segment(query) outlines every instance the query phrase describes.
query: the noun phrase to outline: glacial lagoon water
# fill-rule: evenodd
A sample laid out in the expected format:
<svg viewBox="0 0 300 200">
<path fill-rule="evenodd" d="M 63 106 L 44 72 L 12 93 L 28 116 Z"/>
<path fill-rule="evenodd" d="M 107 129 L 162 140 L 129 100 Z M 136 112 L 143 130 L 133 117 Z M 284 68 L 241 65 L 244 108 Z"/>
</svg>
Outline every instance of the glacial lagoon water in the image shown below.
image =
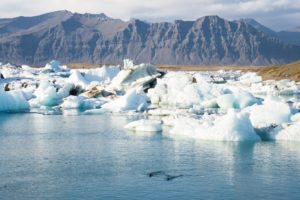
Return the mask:
<svg viewBox="0 0 300 200">
<path fill-rule="evenodd" d="M 0 114 L 0 199 L 126 199 L 130 200 L 141 199 L 170 199 L 174 200 L 191 199 L 300 199 L 300 153 L 299 142 L 271 142 L 249 143 L 227 142 L 209 142 L 168 138 L 162 134 L 137 134 L 123 130 L 123 126 L 133 119 L 122 116 L 98 115 L 83 115 L 73 116 L 30 114 Z M 149 172 L 164 171 L 152 177 L 147 176 Z M 167 175 L 174 176 L 173 180 L 166 181 Z"/>
</svg>

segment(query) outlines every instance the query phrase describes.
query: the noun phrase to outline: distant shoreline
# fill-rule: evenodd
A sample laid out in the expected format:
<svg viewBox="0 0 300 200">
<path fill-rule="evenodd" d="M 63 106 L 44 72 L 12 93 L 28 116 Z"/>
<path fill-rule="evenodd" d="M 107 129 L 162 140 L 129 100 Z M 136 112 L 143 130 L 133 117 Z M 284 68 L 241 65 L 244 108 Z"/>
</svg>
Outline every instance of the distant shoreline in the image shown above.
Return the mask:
<svg viewBox="0 0 300 200">
<path fill-rule="evenodd" d="M 155 65 L 159 70 L 172 71 L 216 71 L 223 70 L 228 71 L 230 70 L 248 72 L 255 72 L 262 76 L 263 80 L 277 80 L 288 79 L 293 80 L 300 83 L 300 61 L 292 63 L 278 66 L 205 66 L 183 65 Z M 67 66 L 73 69 L 81 69 L 79 68 L 87 69 L 101 67 L 106 64 L 91 64 L 85 63 L 81 64 L 77 63 L 75 64 L 67 64 Z"/>
</svg>

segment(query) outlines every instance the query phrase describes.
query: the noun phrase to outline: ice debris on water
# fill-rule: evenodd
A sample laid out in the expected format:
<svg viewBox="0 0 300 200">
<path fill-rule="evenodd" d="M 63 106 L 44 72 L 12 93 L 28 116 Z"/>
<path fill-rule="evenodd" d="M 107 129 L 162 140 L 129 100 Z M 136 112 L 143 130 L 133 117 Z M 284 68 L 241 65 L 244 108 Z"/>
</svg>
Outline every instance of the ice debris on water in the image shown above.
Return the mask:
<svg viewBox="0 0 300 200">
<path fill-rule="evenodd" d="M 38 112 L 48 114 L 58 112 L 68 115 L 76 113 L 87 114 L 119 113 L 129 115 L 139 115 L 145 118 L 128 123 L 124 128 L 136 132 L 161 132 L 164 136 L 176 139 L 181 138 L 190 138 L 202 140 L 233 141 L 255 141 L 266 140 L 287 140 L 300 141 L 300 119 L 299 115 L 300 103 L 297 99 L 290 96 L 283 98 L 279 95 L 296 95 L 300 93 L 300 84 L 294 81 L 286 80 L 277 81 L 273 80 L 265 81 L 255 73 L 245 73 L 238 71 L 196 72 L 176 72 L 172 71 L 164 72 L 157 70 L 155 66 L 150 64 L 142 64 L 136 65 L 130 60 L 124 60 L 124 66 L 107 66 L 91 69 L 71 69 L 57 61 L 52 61 L 40 68 L 32 67 L 26 65 L 16 66 L 9 64 L 0 64 L 0 112 Z M 166 132 L 164 127 L 168 127 Z"/>
</svg>

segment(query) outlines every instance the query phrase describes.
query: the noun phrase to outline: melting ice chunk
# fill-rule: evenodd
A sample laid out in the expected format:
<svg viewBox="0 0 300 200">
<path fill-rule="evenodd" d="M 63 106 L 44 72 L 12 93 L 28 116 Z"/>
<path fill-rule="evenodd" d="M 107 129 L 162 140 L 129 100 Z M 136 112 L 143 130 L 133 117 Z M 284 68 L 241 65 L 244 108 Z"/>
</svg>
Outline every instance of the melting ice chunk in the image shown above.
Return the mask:
<svg viewBox="0 0 300 200">
<path fill-rule="evenodd" d="M 162 122 L 158 120 L 149 120 L 141 119 L 143 120 L 134 121 L 126 125 L 124 128 L 130 130 L 138 132 L 161 132 L 162 130 Z"/>
</svg>

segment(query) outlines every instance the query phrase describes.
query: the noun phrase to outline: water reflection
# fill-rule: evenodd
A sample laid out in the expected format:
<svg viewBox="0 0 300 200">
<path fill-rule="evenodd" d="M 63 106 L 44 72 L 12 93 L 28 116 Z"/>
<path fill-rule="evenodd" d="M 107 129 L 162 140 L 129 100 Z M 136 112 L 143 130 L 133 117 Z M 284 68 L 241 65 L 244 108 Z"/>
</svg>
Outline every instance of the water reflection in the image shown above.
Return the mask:
<svg viewBox="0 0 300 200">
<path fill-rule="evenodd" d="M 220 142 L 172 139 L 160 134 L 145 134 L 125 132 L 122 127 L 132 120 L 122 116 L 88 115 L 74 116 L 52 115 L 20 114 L 0 116 L 0 180 L 0 194 L 4 199 L 37 198 L 55 198 L 112 199 L 139 199 L 143 198 L 152 199 L 216 199 L 275 198 L 279 196 L 287 196 L 291 199 L 299 196 L 300 180 L 299 158 L 300 154 L 297 143 L 284 143 L 268 142 L 254 143 Z M 167 182 L 164 178 L 148 178 L 147 173 L 160 170 L 164 171 L 168 174 L 184 176 Z"/>
</svg>

